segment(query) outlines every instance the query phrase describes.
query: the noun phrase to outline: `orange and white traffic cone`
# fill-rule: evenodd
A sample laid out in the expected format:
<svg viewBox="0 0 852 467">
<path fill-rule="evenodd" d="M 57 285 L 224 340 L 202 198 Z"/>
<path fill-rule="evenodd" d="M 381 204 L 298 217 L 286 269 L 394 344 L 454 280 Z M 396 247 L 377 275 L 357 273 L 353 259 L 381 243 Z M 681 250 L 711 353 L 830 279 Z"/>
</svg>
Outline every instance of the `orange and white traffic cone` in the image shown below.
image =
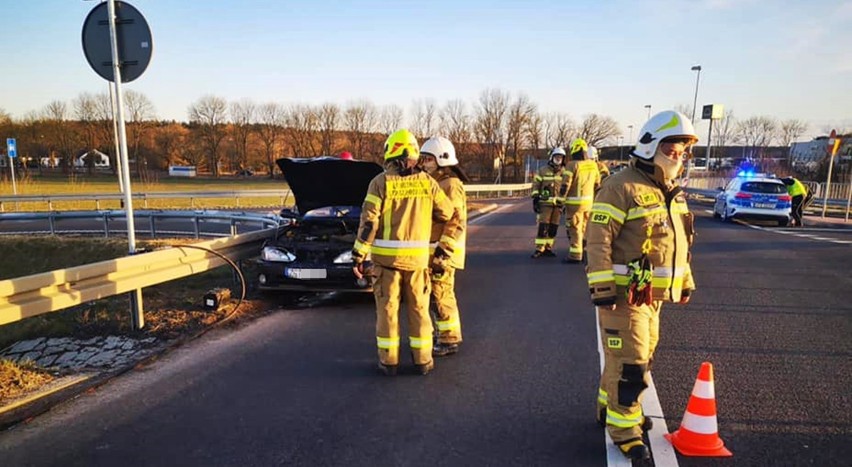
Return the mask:
<svg viewBox="0 0 852 467">
<path fill-rule="evenodd" d="M 729 457 L 733 454 L 724 447 L 724 443 L 718 435 L 713 370 L 712 364 L 703 361 L 682 421 L 681 427 L 673 433 L 664 435 L 682 455 L 689 456 L 720 457 Z"/>
</svg>

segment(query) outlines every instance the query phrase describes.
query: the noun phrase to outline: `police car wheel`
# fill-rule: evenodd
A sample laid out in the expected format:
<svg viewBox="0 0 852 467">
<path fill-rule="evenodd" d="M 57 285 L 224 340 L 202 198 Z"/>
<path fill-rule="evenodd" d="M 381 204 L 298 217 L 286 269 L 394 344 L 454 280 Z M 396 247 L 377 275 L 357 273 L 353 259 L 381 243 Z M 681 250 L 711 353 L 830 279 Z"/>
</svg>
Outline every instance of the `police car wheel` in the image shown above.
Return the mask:
<svg viewBox="0 0 852 467">
<path fill-rule="evenodd" d="M 730 222 L 730 219 L 728 215 L 728 211 L 727 204 L 722 205 L 722 210 L 720 215 L 720 219 L 724 222 Z"/>
</svg>

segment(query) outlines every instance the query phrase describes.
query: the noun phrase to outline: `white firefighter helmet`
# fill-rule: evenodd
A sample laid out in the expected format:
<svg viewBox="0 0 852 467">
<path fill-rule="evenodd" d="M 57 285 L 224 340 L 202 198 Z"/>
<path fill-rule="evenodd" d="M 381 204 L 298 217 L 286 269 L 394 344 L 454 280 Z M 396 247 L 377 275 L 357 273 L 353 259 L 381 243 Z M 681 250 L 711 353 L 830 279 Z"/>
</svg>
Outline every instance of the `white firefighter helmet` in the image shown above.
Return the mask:
<svg viewBox="0 0 852 467">
<path fill-rule="evenodd" d="M 675 111 L 668 110 L 659 113 L 651 117 L 640 130 L 638 140 L 635 148 L 631 155 L 649 161 L 653 159 L 657 149 L 658 145 L 663 139 L 673 137 L 689 137 L 693 143 L 698 142 L 698 137 L 690 120 L 684 115 Z"/>
<path fill-rule="evenodd" d="M 595 146 L 589 145 L 588 150 L 588 155 L 590 160 L 595 160 L 596 162 L 599 158 L 599 155 L 598 150 Z"/>
<path fill-rule="evenodd" d="M 446 167 L 458 165 L 459 162 L 457 158 L 455 149 L 450 140 L 444 137 L 437 136 L 429 138 L 421 147 L 420 150 L 421 155 L 430 155 L 434 156 L 439 167 Z"/>
<path fill-rule="evenodd" d="M 563 164 L 566 156 L 566 151 L 561 147 L 554 147 L 551 151 L 549 155 L 549 164 L 558 166 Z M 555 163 L 554 160 L 558 155 L 561 159 L 560 163 Z"/>
</svg>

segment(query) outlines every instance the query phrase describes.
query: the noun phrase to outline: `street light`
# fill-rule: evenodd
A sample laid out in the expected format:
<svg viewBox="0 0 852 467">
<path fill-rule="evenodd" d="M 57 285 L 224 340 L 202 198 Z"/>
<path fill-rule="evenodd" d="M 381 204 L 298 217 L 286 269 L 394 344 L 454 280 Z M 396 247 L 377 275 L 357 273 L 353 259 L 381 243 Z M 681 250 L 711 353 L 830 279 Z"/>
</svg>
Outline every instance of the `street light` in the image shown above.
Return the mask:
<svg viewBox="0 0 852 467">
<path fill-rule="evenodd" d="M 629 133 L 628 145 L 632 144 L 633 140 L 632 138 L 633 129 L 633 125 L 628 125 Z"/>
<path fill-rule="evenodd" d="M 649 104 L 644 106 L 647 110 L 647 118 L 648 120 L 650 119 L 651 107 L 653 107 Z"/>
<path fill-rule="evenodd" d="M 619 150 L 619 159 L 620 161 L 623 160 L 623 141 L 624 137 L 623 136 L 619 136 L 618 138 Z"/>
<path fill-rule="evenodd" d="M 695 120 L 695 116 L 697 104 L 697 97 L 699 84 L 700 74 L 702 68 L 699 64 L 691 67 L 691 71 L 697 71 L 693 106 L 692 113 L 691 121 L 694 126 Z M 708 161 L 709 164 L 709 158 Z"/>
</svg>

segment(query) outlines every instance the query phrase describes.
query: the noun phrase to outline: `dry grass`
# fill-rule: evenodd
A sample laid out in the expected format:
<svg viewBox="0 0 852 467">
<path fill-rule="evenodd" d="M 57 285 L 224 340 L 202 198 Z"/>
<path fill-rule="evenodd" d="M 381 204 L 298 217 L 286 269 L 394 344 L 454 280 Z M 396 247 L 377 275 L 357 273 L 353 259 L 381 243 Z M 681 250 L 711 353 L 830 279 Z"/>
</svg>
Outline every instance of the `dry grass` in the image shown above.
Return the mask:
<svg viewBox="0 0 852 467">
<path fill-rule="evenodd" d="M 52 375 L 29 362 L 18 364 L 6 360 L 0 359 L 0 405 L 7 401 L 25 394 L 41 387 L 53 380 Z"/>
</svg>

